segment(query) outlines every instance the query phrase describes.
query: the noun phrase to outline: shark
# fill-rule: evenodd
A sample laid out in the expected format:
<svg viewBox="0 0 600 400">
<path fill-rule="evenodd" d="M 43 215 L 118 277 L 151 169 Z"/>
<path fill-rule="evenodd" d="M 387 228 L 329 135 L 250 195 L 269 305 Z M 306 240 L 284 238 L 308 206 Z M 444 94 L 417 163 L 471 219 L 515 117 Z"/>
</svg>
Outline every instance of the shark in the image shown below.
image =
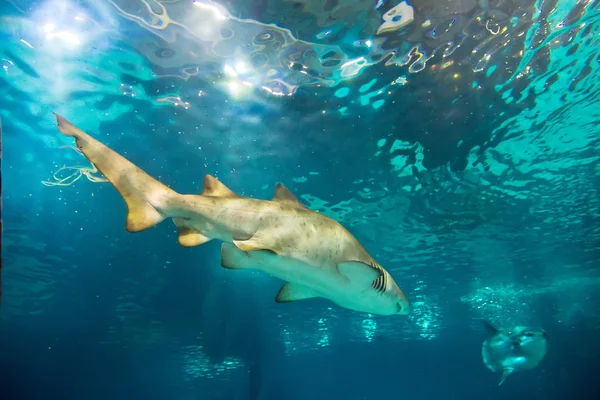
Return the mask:
<svg viewBox="0 0 600 400">
<path fill-rule="evenodd" d="M 213 240 L 221 241 L 221 267 L 233 270 L 258 270 L 284 281 L 275 298 L 277 303 L 287 303 L 316 298 L 328 299 L 339 306 L 350 310 L 377 315 L 407 315 L 411 311 L 408 299 L 388 272 L 374 259 L 354 236 L 337 221 L 307 207 L 281 183 L 277 184 L 272 200 L 262 200 L 238 195 L 209 173 L 204 176 L 202 192 L 198 194 L 180 194 L 152 177 L 121 155 L 86 133 L 55 112 L 58 130 L 63 134 L 74 139 L 78 149 L 119 192 L 127 205 L 126 230 L 131 233 L 144 231 L 170 218 L 177 228 L 179 245 L 186 247 L 199 246 Z"/>
<path fill-rule="evenodd" d="M 482 349 L 482 355 L 484 363 L 488 369 L 494 372 L 501 372 L 502 374 L 499 384 L 500 386 L 513 372 L 528 370 L 536 368 L 545 356 L 547 349 L 547 333 L 540 329 L 533 329 L 523 326 L 517 326 L 507 329 L 500 330 L 486 320 L 482 320 L 483 323 L 490 336 L 483 342 Z"/>
</svg>

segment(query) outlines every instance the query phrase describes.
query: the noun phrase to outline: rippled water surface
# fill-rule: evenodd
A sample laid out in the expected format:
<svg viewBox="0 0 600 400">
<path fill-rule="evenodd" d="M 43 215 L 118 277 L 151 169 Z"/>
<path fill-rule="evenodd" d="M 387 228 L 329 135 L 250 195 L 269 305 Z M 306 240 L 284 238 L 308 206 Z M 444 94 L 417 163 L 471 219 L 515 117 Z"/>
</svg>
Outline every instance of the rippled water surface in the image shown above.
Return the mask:
<svg viewBox="0 0 600 400">
<path fill-rule="evenodd" d="M 589 366 L 598 361 L 600 252 L 600 3 L 589 0 L 414 0 L 273 0 L 251 1 L 170 0 L 44 1 L 10 0 L 0 5 L 0 115 L 2 126 L 2 317 L 0 370 L 15 398 L 47 398 L 48 393 L 65 398 L 273 399 L 478 398 L 570 398 L 593 382 Z M 116 191 L 57 129 L 52 112 L 60 113 L 180 193 L 201 193 L 204 174 L 211 173 L 240 195 L 270 200 L 277 182 L 282 182 L 308 207 L 341 221 L 394 277 L 413 305 L 409 317 L 382 317 L 345 310 L 323 299 L 277 305 L 273 300 L 282 283 L 262 273 L 220 269 L 219 242 L 183 249 L 171 222 L 132 236 L 124 230 L 126 207 Z M 485 369 L 479 355 L 485 337 L 481 317 L 503 326 L 522 324 L 542 327 L 551 334 L 550 351 L 540 368 L 512 376 L 499 388 L 499 376 Z"/>
</svg>

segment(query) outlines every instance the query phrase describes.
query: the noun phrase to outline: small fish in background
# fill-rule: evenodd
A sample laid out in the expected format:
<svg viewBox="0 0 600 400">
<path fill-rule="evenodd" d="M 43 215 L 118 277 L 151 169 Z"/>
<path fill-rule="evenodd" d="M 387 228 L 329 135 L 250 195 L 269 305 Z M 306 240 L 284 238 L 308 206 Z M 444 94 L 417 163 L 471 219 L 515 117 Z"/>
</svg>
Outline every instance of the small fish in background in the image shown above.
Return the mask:
<svg viewBox="0 0 600 400">
<path fill-rule="evenodd" d="M 494 372 L 501 372 L 502 376 L 499 385 L 503 383 L 509 375 L 516 371 L 521 371 L 533 369 L 541 362 L 545 355 L 547 350 L 547 333 L 542 330 L 537 330 L 522 326 L 516 326 L 509 329 L 500 330 L 487 321 L 483 320 L 482 321 L 490 335 L 483 343 L 482 348 L 482 355 L 484 363 L 488 369 Z"/>
</svg>

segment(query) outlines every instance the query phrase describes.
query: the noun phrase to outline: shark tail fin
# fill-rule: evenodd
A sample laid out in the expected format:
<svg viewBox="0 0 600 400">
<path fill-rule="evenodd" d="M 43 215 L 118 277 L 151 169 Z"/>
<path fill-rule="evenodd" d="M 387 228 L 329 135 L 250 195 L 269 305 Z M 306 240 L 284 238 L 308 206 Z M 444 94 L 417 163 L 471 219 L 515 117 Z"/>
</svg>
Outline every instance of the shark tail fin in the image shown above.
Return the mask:
<svg viewBox="0 0 600 400">
<path fill-rule="evenodd" d="M 74 137 L 78 148 L 83 154 L 104 176 L 118 191 L 125 201 L 128 209 L 126 228 L 127 232 L 138 232 L 150 228 L 166 219 L 169 206 L 173 199 L 177 197 L 177 193 L 150 176 L 125 158 L 86 133 L 61 116 L 55 113 L 59 131 L 68 137 Z"/>
<path fill-rule="evenodd" d="M 491 335 L 497 334 L 499 330 L 496 327 L 486 320 L 483 319 L 481 320 L 487 332 Z"/>
<path fill-rule="evenodd" d="M 500 381 L 498 385 L 502 385 L 509 375 L 511 375 L 514 370 L 510 368 L 507 368 L 503 370 L 502 376 Z"/>
</svg>

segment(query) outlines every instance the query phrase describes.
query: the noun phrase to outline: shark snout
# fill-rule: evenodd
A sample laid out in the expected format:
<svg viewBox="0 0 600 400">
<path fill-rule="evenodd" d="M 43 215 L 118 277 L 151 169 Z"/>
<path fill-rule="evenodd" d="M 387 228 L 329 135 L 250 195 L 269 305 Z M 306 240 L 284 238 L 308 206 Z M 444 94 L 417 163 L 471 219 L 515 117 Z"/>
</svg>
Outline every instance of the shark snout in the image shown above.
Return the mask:
<svg viewBox="0 0 600 400">
<path fill-rule="evenodd" d="M 411 309 L 409 302 L 407 298 L 401 289 L 392 281 L 393 286 L 392 287 L 392 293 L 393 293 L 392 297 L 396 303 L 396 314 L 401 315 L 406 315 L 410 313 Z"/>
<path fill-rule="evenodd" d="M 411 309 L 408 299 L 406 297 L 398 287 L 397 293 L 398 295 L 396 301 L 397 314 L 404 315 L 406 315 L 410 313 Z"/>
<path fill-rule="evenodd" d="M 398 301 L 396 305 L 397 307 L 397 313 L 401 315 L 406 315 L 410 313 L 410 306 L 407 301 Z"/>
</svg>

